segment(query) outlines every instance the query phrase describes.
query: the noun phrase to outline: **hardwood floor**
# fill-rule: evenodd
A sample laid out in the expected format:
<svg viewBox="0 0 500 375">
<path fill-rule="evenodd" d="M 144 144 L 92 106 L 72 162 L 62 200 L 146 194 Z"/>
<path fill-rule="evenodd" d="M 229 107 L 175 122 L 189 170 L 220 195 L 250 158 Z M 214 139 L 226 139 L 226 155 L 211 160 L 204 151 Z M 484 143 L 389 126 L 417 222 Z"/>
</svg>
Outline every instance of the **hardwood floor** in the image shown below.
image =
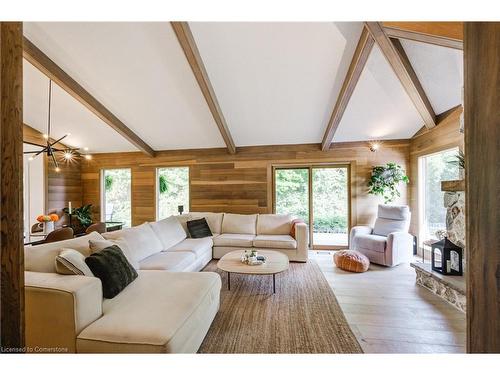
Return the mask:
<svg viewBox="0 0 500 375">
<path fill-rule="evenodd" d="M 415 284 L 415 271 L 408 265 L 402 265 L 392 268 L 371 265 L 368 272 L 360 274 L 346 272 L 339 269 L 333 263 L 333 252 L 323 251 L 311 251 L 310 256 L 316 260 L 333 290 L 349 324 L 365 353 L 465 353 L 465 335 L 466 329 L 465 314 L 456 309 L 440 298 Z"/>
</svg>

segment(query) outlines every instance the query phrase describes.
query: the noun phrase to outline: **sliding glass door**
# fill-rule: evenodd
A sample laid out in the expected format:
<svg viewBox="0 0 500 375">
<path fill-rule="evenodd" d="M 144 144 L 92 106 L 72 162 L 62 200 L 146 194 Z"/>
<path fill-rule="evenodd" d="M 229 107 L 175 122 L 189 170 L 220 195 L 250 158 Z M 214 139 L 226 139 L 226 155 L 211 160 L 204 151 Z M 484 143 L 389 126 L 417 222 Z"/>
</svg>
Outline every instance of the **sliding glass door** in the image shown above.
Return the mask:
<svg viewBox="0 0 500 375">
<path fill-rule="evenodd" d="M 275 167 L 274 172 L 274 211 L 279 214 L 290 214 L 305 221 L 310 227 L 310 246 L 315 249 L 333 249 L 344 248 L 348 246 L 348 236 L 350 217 L 349 193 L 350 189 L 349 180 L 349 165 L 335 165 L 284 167 Z"/>
<path fill-rule="evenodd" d="M 332 167 L 312 167 L 312 208 L 313 212 L 312 217 L 312 244 L 313 248 L 335 248 L 348 246 L 349 199 L 348 167 L 344 166 L 336 166 Z"/>
</svg>

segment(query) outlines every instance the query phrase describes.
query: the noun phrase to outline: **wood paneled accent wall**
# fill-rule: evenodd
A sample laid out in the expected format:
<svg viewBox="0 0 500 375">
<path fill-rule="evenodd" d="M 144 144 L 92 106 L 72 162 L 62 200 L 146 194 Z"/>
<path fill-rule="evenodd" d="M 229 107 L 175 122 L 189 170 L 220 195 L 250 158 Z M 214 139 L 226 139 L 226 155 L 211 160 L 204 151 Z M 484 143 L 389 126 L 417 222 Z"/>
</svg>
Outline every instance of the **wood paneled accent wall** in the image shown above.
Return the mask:
<svg viewBox="0 0 500 375">
<path fill-rule="evenodd" d="M 38 157 L 44 157 L 45 161 L 45 182 L 46 186 L 45 193 L 46 201 L 45 203 L 46 213 L 57 213 L 61 219 L 55 225 L 59 227 L 66 223 L 68 219 L 63 213 L 63 208 L 68 206 L 68 202 L 71 201 L 73 208 L 81 206 L 82 202 L 81 164 L 82 162 L 78 157 L 70 162 L 62 161 L 59 162 L 60 172 L 55 172 L 52 162 L 44 155 Z M 41 133 L 25 124 L 23 130 L 23 140 L 34 143 L 43 144 L 46 142 Z M 64 149 L 65 145 L 58 145 Z"/>
<path fill-rule="evenodd" d="M 419 220 L 418 209 L 418 158 L 422 156 L 449 149 L 454 147 L 458 147 L 463 151 L 464 143 L 464 136 L 459 130 L 460 125 L 459 120 L 462 111 L 462 107 L 457 107 L 447 118 L 432 129 L 428 129 L 424 127 L 410 140 L 410 183 L 409 187 L 410 205 L 412 216 L 410 231 L 413 235 L 418 235 L 418 224 Z"/>
<path fill-rule="evenodd" d="M 370 177 L 372 166 L 390 162 L 400 163 L 406 170 L 409 166 L 409 140 L 384 141 L 380 150 L 375 153 L 371 152 L 367 142 L 335 143 L 329 151 L 323 152 L 318 144 L 277 146 L 241 147 L 235 155 L 228 154 L 226 149 L 159 151 L 154 159 L 138 153 L 114 153 L 94 155 L 93 160 L 82 163 L 83 204 L 90 203 L 94 205 L 97 220 L 100 213 L 100 170 L 108 168 L 132 168 L 132 224 L 137 225 L 145 221 L 154 221 L 156 214 L 156 168 L 168 166 L 190 166 L 190 211 L 203 211 L 245 213 L 268 213 L 272 211 L 272 165 L 294 164 L 351 163 L 352 224 L 372 223 L 376 215 L 377 204 L 381 202 L 380 198 L 367 195 L 367 183 Z M 401 202 L 407 204 L 407 189 L 403 187 Z"/>
</svg>

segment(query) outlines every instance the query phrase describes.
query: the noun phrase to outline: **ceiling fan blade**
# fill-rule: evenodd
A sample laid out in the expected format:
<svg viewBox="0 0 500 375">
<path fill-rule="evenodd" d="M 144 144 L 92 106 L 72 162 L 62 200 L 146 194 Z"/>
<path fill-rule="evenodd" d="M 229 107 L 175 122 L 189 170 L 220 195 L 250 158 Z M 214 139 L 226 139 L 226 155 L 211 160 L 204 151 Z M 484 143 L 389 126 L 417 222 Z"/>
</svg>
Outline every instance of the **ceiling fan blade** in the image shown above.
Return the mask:
<svg viewBox="0 0 500 375">
<path fill-rule="evenodd" d="M 34 154 L 38 153 L 38 151 L 24 151 L 23 154 Z"/>
</svg>

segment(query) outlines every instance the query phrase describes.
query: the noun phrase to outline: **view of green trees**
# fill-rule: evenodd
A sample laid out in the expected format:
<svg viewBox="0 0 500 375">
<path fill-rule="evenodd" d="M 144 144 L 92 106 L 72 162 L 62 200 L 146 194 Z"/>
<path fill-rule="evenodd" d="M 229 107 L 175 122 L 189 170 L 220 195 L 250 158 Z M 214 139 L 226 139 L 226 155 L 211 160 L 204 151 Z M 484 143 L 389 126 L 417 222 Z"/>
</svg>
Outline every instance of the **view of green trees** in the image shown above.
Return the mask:
<svg viewBox="0 0 500 375">
<path fill-rule="evenodd" d="M 104 189 L 105 187 L 104 203 L 105 221 L 123 222 L 126 227 L 131 227 L 131 169 L 108 169 L 104 171 Z"/>
<path fill-rule="evenodd" d="M 312 175 L 313 203 L 314 217 L 313 228 L 315 233 L 347 233 L 348 223 L 348 168 L 312 168 Z M 279 169 L 275 171 L 276 207 L 276 212 L 282 214 L 289 213 L 309 223 L 309 195 L 308 191 L 309 177 L 309 171 L 306 167 L 296 169 Z"/>
<path fill-rule="evenodd" d="M 423 157 L 421 166 L 424 177 L 424 192 L 425 196 L 424 205 L 424 210 L 425 214 L 424 221 L 425 230 L 424 237 L 435 237 L 434 233 L 440 229 L 446 229 L 446 210 L 443 203 L 444 192 L 441 191 L 441 181 L 450 180 L 455 180 L 459 178 L 458 164 L 453 162 L 456 158 L 458 154 L 458 150 L 454 149 Z"/>
<path fill-rule="evenodd" d="M 158 168 L 158 179 L 159 193 L 158 210 L 159 220 L 169 216 L 178 214 L 178 205 L 184 205 L 184 213 L 189 211 L 189 167 L 172 167 L 170 168 Z"/>
</svg>

